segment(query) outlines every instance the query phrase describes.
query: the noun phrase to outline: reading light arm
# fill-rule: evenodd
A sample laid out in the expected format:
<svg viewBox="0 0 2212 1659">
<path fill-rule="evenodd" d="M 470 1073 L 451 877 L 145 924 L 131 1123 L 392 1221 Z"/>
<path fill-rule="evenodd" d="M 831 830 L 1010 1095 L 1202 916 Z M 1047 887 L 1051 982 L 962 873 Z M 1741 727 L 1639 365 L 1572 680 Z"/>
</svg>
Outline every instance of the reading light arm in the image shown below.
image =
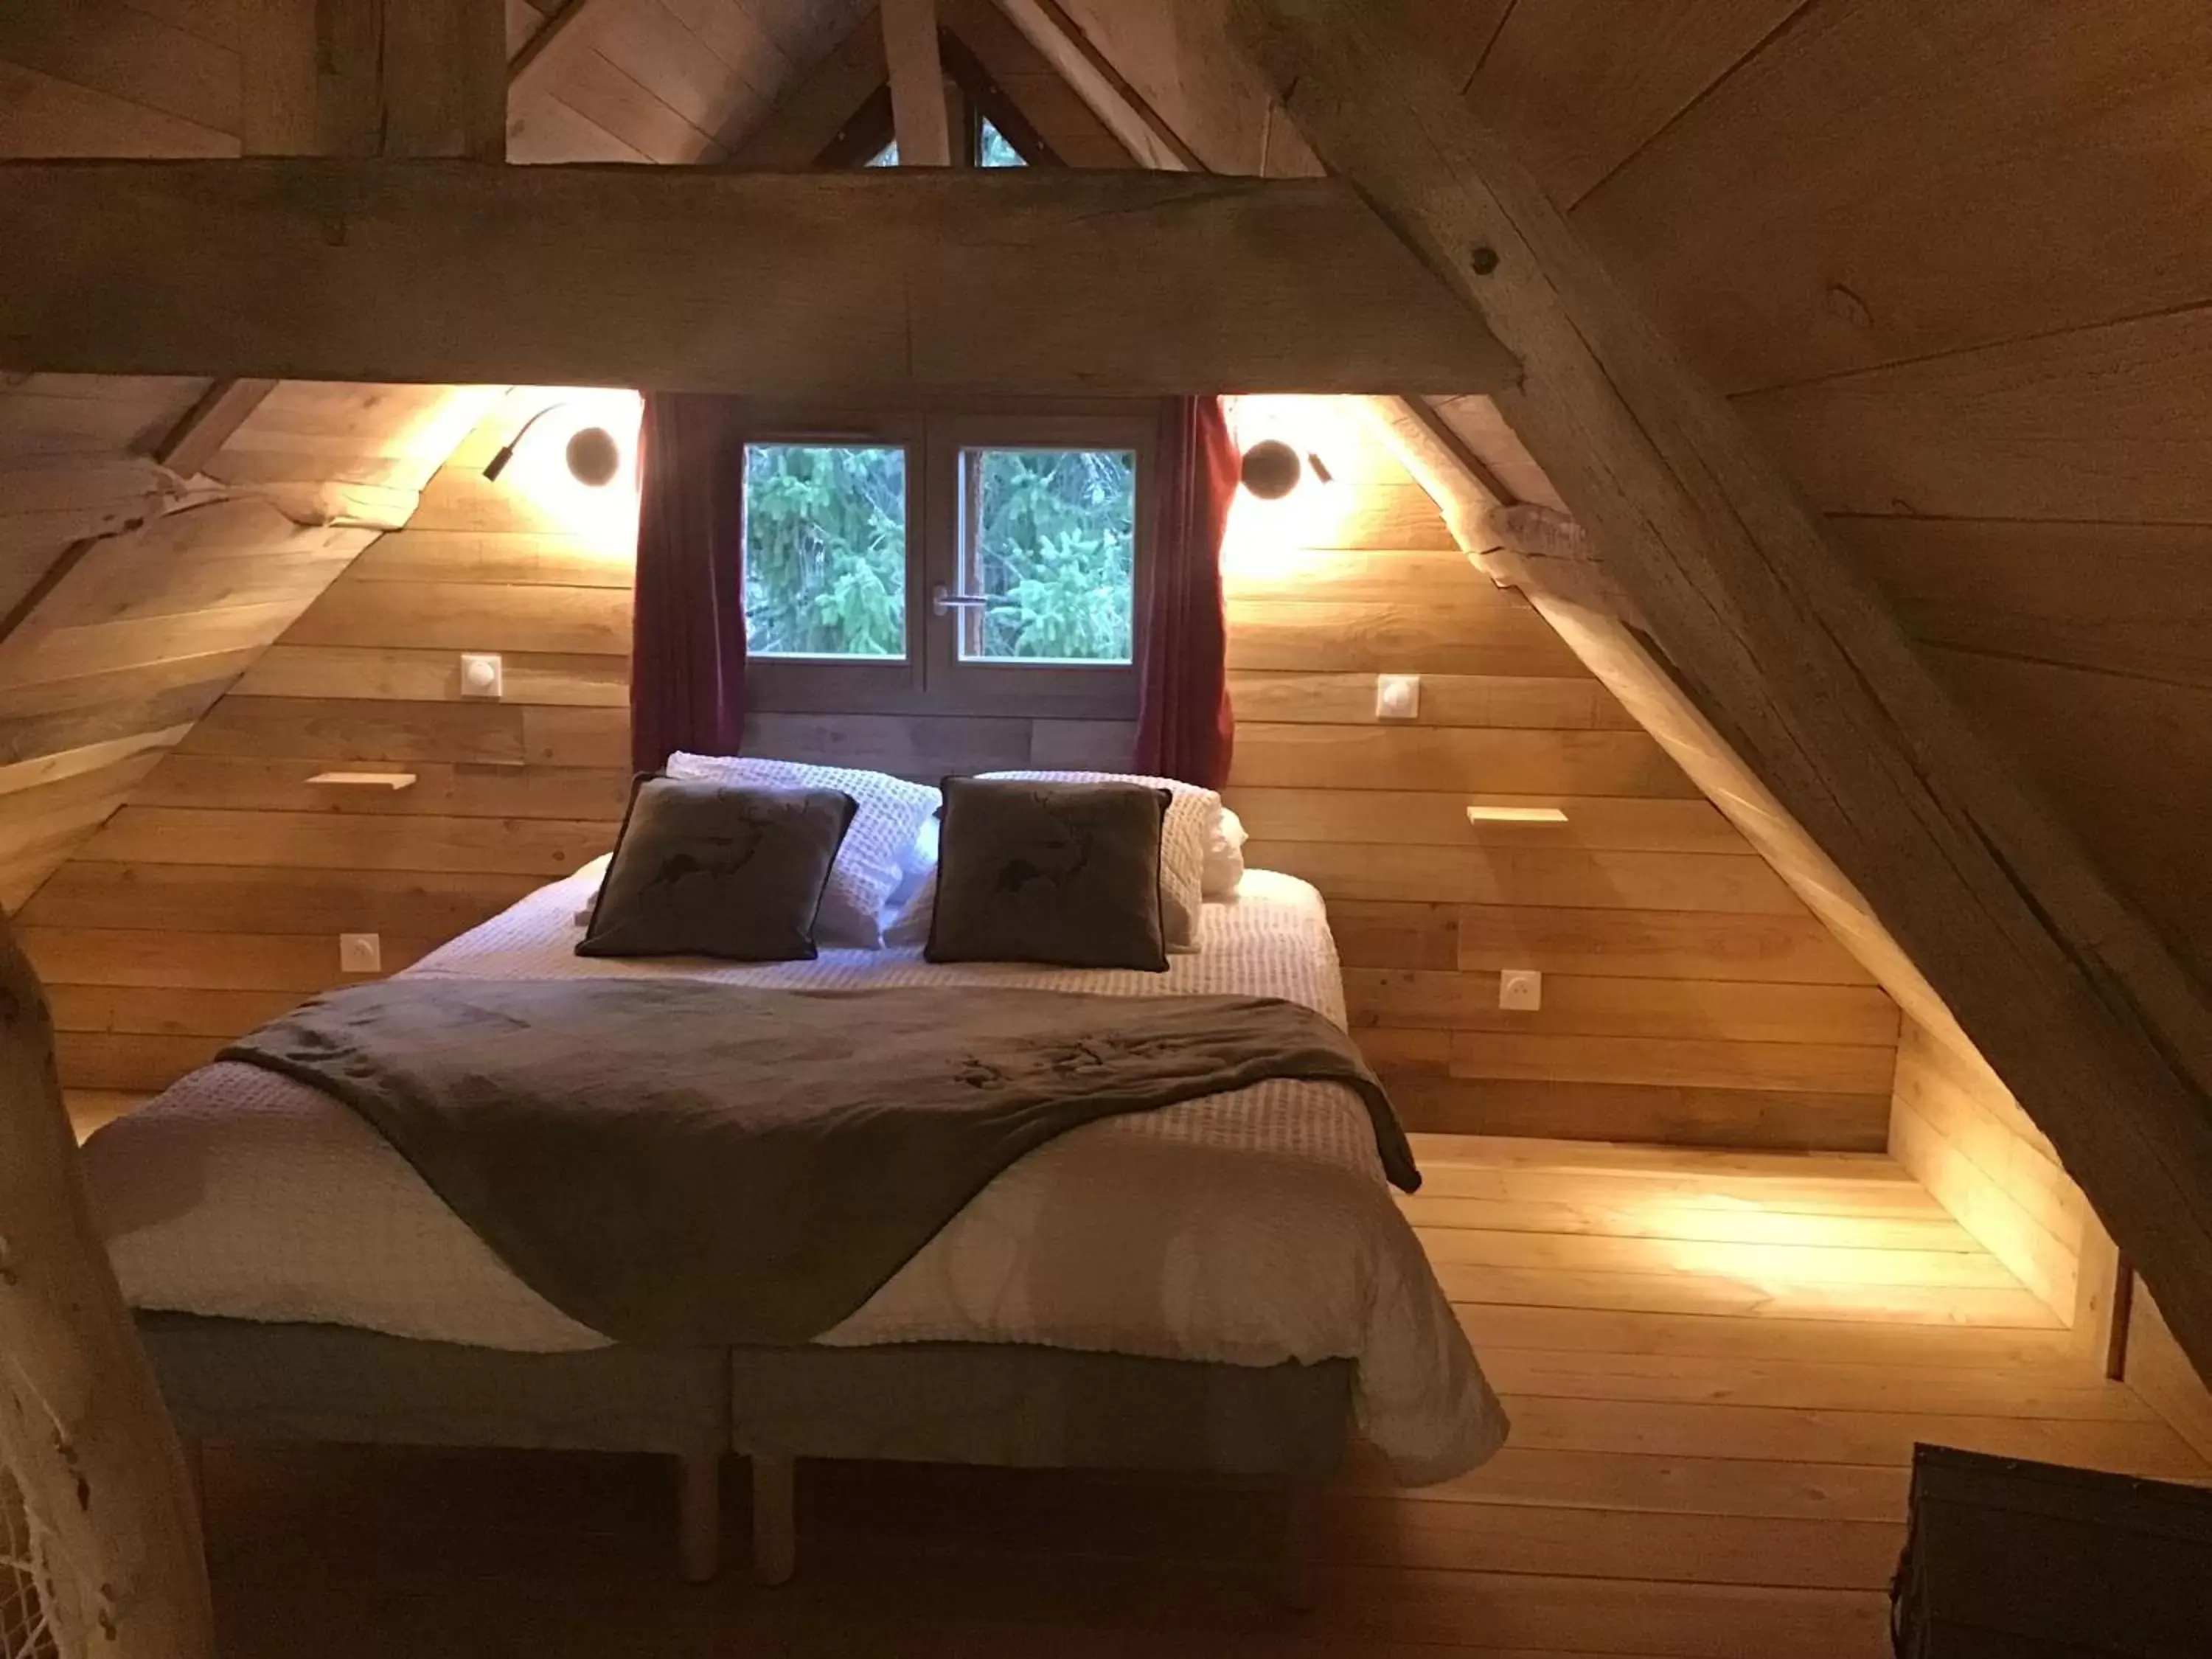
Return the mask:
<svg viewBox="0 0 2212 1659">
<path fill-rule="evenodd" d="M 530 416 L 483 468 L 483 476 L 487 482 L 496 482 L 514 458 L 520 445 L 538 422 L 555 410 L 569 406 L 573 400 L 563 399 L 544 405 Z"/>
</svg>

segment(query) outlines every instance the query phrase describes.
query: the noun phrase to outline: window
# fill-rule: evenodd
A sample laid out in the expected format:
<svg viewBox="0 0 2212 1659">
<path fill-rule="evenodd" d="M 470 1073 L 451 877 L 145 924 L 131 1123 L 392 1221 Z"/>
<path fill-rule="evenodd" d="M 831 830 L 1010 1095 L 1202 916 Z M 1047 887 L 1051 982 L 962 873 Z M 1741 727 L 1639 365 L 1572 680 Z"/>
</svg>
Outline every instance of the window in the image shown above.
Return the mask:
<svg viewBox="0 0 2212 1659">
<path fill-rule="evenodd" d="M 900 153 L 896 139 L 893 138 L 863 165 L 866 167 L 895 167 L 900 165 Z"/>
<path fill-rule="evenodd" d="M 1101 406 L 1093 412 L 947 410 L 845 421 L 762 410 L 745 448 L 744 599 L 749 639 L 749 696 L 759 708 L 817 712 L 1049 713 L 1064 717 L 1125 719 L 1134 711 L 1154 410 L 1150 404 Z"/>
<path fill-rule="evenodd" d="M 907 655 L 906 573 L 907 513 L 906 452 L 902 447 L 790 444 L 748 445 L 744 501 L 745 599 L 750 651 L 763 656 L 899 660 Z"/>
<path fill-rule="evenodd" d="M 1030 162 L 989 118 L 978 113 L 974 164 L 979 167 L 995 168 L 1027 167 Z"/>
<path fill-rule="evenodd" d="M 966 610 L 959 642 L 963 660 L 1129 664 L 1132 660 L 1135 564 L 1135 453 L 1120 449 L 973 448 L 962 452 L 961 572 L 963 591 L 984 601 Z"/>
</svg>

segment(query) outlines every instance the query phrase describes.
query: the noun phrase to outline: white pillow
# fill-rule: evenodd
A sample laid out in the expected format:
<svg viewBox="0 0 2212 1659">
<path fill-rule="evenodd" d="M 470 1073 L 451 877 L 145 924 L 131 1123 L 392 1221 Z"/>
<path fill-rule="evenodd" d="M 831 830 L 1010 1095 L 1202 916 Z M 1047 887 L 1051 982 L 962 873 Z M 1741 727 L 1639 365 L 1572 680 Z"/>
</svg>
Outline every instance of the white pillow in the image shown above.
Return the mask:
<svg viewBox="0 0 2212 1659">
<path fill-rule="evenodd" d="M 817 941 L 825 945 L 878 950 L 884 945 L 882 918 L 886 903 L 905 879 L 921 827 L 937 812 L 941 799 L 939 790 L 875 772 L 749 757 L 705 757 L 680 752 L 671 755 L 666 769 L 672 777 L 777 787 L 829 788 L 852 796 L 858 809 L 836 856 L 817 920 Z"/>
<path fill-rule="evenodd" d="M 1243 849 L 1249 837 L 1237 814 L 1224 805 L 1221 808 L 1213 834 L 1207 845 L 1202 881 L 1203 896 L 1209 900 L 1224 900 L 1234 895 L 1241 883 L 1245 869 Z"/>
</svg>

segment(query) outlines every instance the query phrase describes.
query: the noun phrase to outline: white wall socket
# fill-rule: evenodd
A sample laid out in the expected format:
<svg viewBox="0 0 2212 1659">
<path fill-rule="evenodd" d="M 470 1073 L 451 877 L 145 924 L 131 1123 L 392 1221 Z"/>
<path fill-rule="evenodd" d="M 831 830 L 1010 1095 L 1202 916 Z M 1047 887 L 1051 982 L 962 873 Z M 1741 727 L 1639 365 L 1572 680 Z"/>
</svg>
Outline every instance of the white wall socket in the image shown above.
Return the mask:
<svg viewBox="0 0 2212 1659">
<path fill-rule="evenodd" d="M 503 666 L 501 656 L 493 653 L 463 653 L 460 659 L 460 689 L 464 696 L 497 699 L 503 696 Z"/>
<path fill-rule="evenodd" d="M 1383 674 L 1377 676 L 1376 692 L 1376 718 L 1384 720 L 1410 720 L 1419 717 L 1420 695 L 1420 675 Z"/>
<path fill-rule="evenodd" d="M 1537 1011 L 1541 1007 L 1542 974 L 1534 969 L 1507 969 L 1501 973 L 1499 981 L 1499 1006 L 1501 1009 L 1513 1011 Z"/>
<path fill-rule="evenodd" d="M 340 933 L 339 938 L 339 957 L 341 971 L 347 973 L 371 974 L 380 972 L 380 935 L 373 933 Z"/>
</svg>

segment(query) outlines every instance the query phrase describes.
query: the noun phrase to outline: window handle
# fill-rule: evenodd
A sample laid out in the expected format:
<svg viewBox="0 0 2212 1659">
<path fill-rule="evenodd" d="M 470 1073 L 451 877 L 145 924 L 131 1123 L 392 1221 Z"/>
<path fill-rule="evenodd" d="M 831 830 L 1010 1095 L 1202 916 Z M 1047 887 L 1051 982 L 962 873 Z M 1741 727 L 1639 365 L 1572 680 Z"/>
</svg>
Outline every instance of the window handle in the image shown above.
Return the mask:
<svg viewBox="0 0 2212 1659">
<path fill-rule="evenodd" d="M 951 592 L 941 583 L 934 586 L 932 596 L 933 611 L 941 617 L 957 610 L 981 610 L 991 602 L 989 596 Z"/>
</svg>

